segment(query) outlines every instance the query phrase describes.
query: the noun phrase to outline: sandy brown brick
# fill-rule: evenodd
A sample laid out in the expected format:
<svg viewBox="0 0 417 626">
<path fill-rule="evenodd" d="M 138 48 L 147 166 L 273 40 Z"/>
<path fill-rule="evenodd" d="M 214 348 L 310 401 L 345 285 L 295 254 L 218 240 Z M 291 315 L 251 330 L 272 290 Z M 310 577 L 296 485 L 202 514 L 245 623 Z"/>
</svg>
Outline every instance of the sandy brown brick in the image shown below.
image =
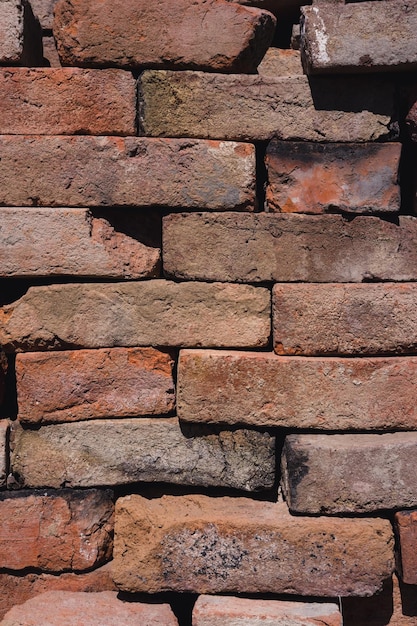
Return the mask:
<svg viewBox="0 0 417 626">
<path fill-rule="evenodd" d="M 95 215 L 87 209 L 1 207 L 0 212 L 1 227 L 0 232 L 0 277 L 65 276 L 122 278 L 133 279 L 157 277 L 160 271 L 160 243 L 156 235 L 160 220 L 139 212 L 118 212 L 107 209 Z M 124 228 L 126 219 L 130 221 L 128 228 Z"/>
<path fill-rule="evenodd" d="M 402 579 L 406 584 L 417 585 L 417 510 L 400 511 L 395 514 L 395 527 L 399 543 L 399 567 Z"/>
<path fill-rule="evenodd" d="M 391 132 L 391 119 L 393 115 L 393 85 L 389 79 L 378 77 L 315 77 L 309 81 L 307 77 L 299 75 L 274 78 L 266 75 L 227 75 L 189 71 L 181 72 L 158 70 L 146 70 L 139 79 L 139 115 L 140 133 L 147 136 L 190 137 L 244 141 L 266 140 L 275 137 L 283 140 L 333 142 L 367 142 L 388 137 Z"/>
<path fill-rule="evenodd" d="M 67 351 L 52 353 L 29 353 L 16 355 L 16 371 L 18 402 L 18 415 L 21 422 L 37 423 L 50 422 L 64 422 L 91 419 L 102 417 L 123 417 L 145 415 L 163 415 L 173 411 L 175 404 L 175 390 L 172 372 L 173 360 L 169 354 L 152 348 L 115 348 L 109 349 Z"/>
<path fill-rule="evenodd" d="M 397 283 L 350 285 L 337 284 L 321 285 L 292 285 L 276 284 L 273 290 L 273 319 L 274 347 L 277 354 L 298 355 L 320 355 L 343 354 L 371 355 L 386 354 L 409 354 L 415 352 L 417 344 L 417 315 L 416 311 L 417 285 L 410 283 L 398 284 Z"/>
<path fill-rule="evenodd" d="M 14 448 L 11 463 L 12 470 L 25 487 L 59 487 L 64 484 L 69 487 L 86 487 L 127 484 L 137 482 L 161 482 L 187 485 L 224 487 L 252 491 L 265 490 L 273 487 L 275 478 L 275 439 L 268 434 L 250 430 L 222 431 L 194 426 L 185 427 L 179 424 L 177 418 L 142 418 L 138 419 L 100 420 L 44 426 L 36 430 L 16 429 L 14 436 Z"/>
<path fill-rule="evenodd" d="M 274 34 L 275 19 L 270 13 L 221 0 L 198 0 L 190 4 L 189 0 L 177 0 L 175 4 L 167 0 L 150 3 L 143 0 L 91 0 L 87 3 L 77 0 L 61 0 L 56 4 L 53 30 L 62 64 L 96 67 L 111 66 L 138 68 L 152 67 L 232 72 L 254 72 L 270 43 Z"/>
<path fill-rule="evenodd" d="M 2 622 L 2 626 L 18 626 L 19 624 L 27 626 L 37 626 L 42 623 L 57 624 L 64 626 L 112 626 L 116 623 L 120 626 L 131 626 L 138 623 L 142 626 L 178 626 L 178 622 L 168 604 L 162 604 L 138 602 L 127 602 L 119 599 L 116 592 L 106 591 L 94 593 L 63 591 L 49 591 L 26 601 L 23 605 L 13 607 L 5 616 Z"/>
<path fill-rule="evenodd" d="M 392 530 L 389 522 L 381 519 L 351 519 L 290 517 L 285 503 L 260 502 L 243 498 L 210 498 L 206 496 L 169 496 L 148 500 L 136 494 L 118 499 L 116 506 L 115 544 L 114 555 L 114 579 L 120 590 L 145 592 L 174 591 L 201 593 L 280 593 L 327 596 L 342 595 L 370 595 L 380 588 L 383 580 L 389 576 L 393 567 L 393 549 Z"/>
<path fill-rule="evenodd" d="M 156 206 L 184 208 L 224 210 L 241 208 L 251 210 L 255 201 L 255 155 L 253 146 L 231 142 L 165 139 L 73 136 L 22 136 L 2 135 L 0 139 L 0 177 L 2 181 L 0 192 L 0 204 L 8 206 L 32 206 L 83 207 L 124 206 L 141 207 Z"/>
<path fill-rule="evenodd" d="M 0 5 L 0 64 L 19 64 L 22 58 L 24 41 L 24 12 L 23 3 L 19 0 L 1 0 Z"/>
<path fill-rule="evenodd" d="M 43 593 L 54 590 L 94 592 L 107 591 L 116 591 L 111 575 L 111 562 L 89 572 L 81 573 L 70 572 L 58 574 L 34 573 L 27 573 L 23 575 L 19 572 L 13 573 L 0 573 L 0 584 L 1 588 L 0 599 L 0 620 L 13 606 L 22 604 L 31 598 Z"/>
<path fill-rule="evenodd" d="M 262 61 L 258 67 L 258 74 L 264 77 L 274 78 L 278 78 L 302 75 L 303 71 L 300 54 L 298 50 L 275 48 L 271 46 L 266 53 Z"/>
<path fill-rule="evenodd" d="M 282 484 L 291 512 L 309 514 L 364 513 L 387 509 L 398 509 L 417 506 L 417 472 L 413 463 L 417 442 L 417 432 L 387 434 L 299 435 L 288 435 L 285 441 L 282 458 Z"/>
<path fill-rule="evenodd" d="M 58 572 L 69 569 L 81 571 L 92 568 L 109 560 L 112 552 L 113 506 L 111 492 L 94 490 L 78 491 L 62 490 L 58 492 L 16 492 L 0 495 L 0 567 L 9 570 L 20 570 L 31 567 L 48 572 Z"/>
<path fill-rule="evenodd" d="M 301 47 L 304 65 L 309 73 L 340 72 L 357 73 L 381 71 L 414 70 L 417 66 L 417 48 L 415 38 L 415 32 L 417 28 L 417 0 L 375 1 L 349 3 L 337 2 L 318 4 L 312 7 L 302 7 L 302 28 Z"/>
<path fill-rule="evenodd" d="M 135 135 L 136 100 L 135 87 L 136 82 L 131 73 L 116 69 L 94 70 L 75 68 L 5 68 L 0 70 L 0 88 L 2 95 L 0 102 L 0 134 L 37 135 Z"/>
<path fill-rule="evenodd" d="M 409 216 L 399 216 L 398 224 L 372 216 L 358 216 L 352 221 L 337 215 L 265 214 L 204 213 L 188 214 L 169 214 L 163 220 L 164 269 L 166 274 L 177 278 L 191 280 L 212 280 L 238 282 L 360 282 L 368 280 L 393 281 L 413 281 L 417 279 L 417 218 Z"/>
<path fill-rule="evenodd" d="M 55 42 L 52 36 L 44 35 L 42 39 L 43 47 L 43 56 L 45 60 L 45 66 L 53 68 L 58 68 L 62 67 L 58 55 Z"/>
<path fill-rule="evenodd" d="M 31 287 L 25 295 L 17 301 L 0 309 L 0 344 L 4 344 L 5 348 L 32 351 L 76 347 L 92 348 L 145 346 L 222 347 L 261 347 L 267 345 L 270 334 L 270 292 L 266 288 L 216 283 L 175 283 L 163 280 L 152 280 L 140 282 L 67 284 Z"/>
<path fill-rule="evenodd" d="M 369 144 L 325 144 L 293 142 L 285 142 L 274 140 L 268 146 L 266 157 L 266 165 L 268 173 L 267 202 L 268 208 L 273 211 L 319 214 L 323 213 L 342 212 L 373 214 L 398 212 L 400 208 L 400 189 L 397 183 L 401 147 L 401 143 Z"/>
<path fill-rule="evenodd" d="M 342 626 L 342 617 L 337 604 L 331 603 L 296 602 L 279 600 L 264 600 L 232 597 L 210 596 L 201 595 L 198 599 L 193 610 L 193 626 L 234 626 L 238 624 L 242 626 L 275 626 L 279 624 L 291 624 L 291 626 Z"/>
<path fill-rule="evenodd" d="M 58 0 L 30 0 L 33 11 L 35 15 L 38 19 L 41 25 L 43 30 L 51 30 L 53 23 L 53 13 L 55 5 Z"/>
<path fill-rule="evenodd" d="M 325 430 L 371 429 L 380 430 L 414 429 L 417 417 L 417 399 L 413 381 L 417 372 L 417 357 L 353 358 L 281 357 L 268 353 L 203 350 L 183 350 L 180 354 L 178 373 L 178 414 L 181 420 L 189 422 L 213 423 Z"/>
</svg>

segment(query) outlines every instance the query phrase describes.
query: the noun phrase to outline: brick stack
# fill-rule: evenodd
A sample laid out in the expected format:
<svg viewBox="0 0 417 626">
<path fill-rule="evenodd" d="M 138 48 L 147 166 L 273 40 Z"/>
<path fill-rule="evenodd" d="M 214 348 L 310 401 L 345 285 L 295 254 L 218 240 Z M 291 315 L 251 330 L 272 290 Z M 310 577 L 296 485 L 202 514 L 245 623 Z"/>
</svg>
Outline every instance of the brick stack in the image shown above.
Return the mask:
<svg viewBox="0 0 417 626">
<path fill-rule="evenodd" d="M 411 626 L 417 624 L 417 446 L 415 377 L 417 370 L 417 224 L 414 212 L 416 149 L 417 0 L 371 0 L 364 2 L 318 0 L 300 10 L 301 0 L 162 2 L 98 0 L 0 0 L 0 413 L 0 623 L 5 626 L 82 625 L 249 626 L 287 624 L 298 626 Z M 301 15 L 300 51 L 281 47 Z"/>
</svg>

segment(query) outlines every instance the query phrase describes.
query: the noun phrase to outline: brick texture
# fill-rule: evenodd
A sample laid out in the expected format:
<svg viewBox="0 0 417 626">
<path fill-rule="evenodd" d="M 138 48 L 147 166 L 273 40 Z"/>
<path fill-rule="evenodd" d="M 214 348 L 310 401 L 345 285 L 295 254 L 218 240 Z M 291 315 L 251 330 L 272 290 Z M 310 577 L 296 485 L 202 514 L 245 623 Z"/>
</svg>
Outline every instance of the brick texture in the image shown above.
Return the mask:
<svg viewBox="0 0 417 626">
<path fill-rule="evenodd" d="M 16 370 L 19 416 L 21 422 L 37 423 L 48 422 L 64 422 L 91 419 L 102 417 L 123 417 L 143 415 L 163 415 L 173 411 L 175 404 L 175 390 L 172 372 L 173 360 L 169 354 L 152 348 L 116 348 L 112 349 L 67 351 L 46 354 L 42 353 L 19 354 L 16 358 Z"/>
<path fill-rule="evenodd" d="M 131 495 L 119 499 L 116 506 L 115 546 L 114 555 L 114 579 L 120 589 L 126 591 L 156 592 L 172 590 L 199 593 L 282 593 L 327 596 L 344 595 L 369 595 L 381 588 L 382 581 L 390 575 L 393 566 L 392 547 L 392 530 L 388 521 L 380 519 L 351 519 L 290 517 L 285 504 L 274 503 L 235 498 L 210 498 L 203 496 L 166 496 L 159 499 L 148 500 L 138 495 Z"/>
<path fill-rule="evenodd" d="M 417 585 L 417 510 L 412 511 L 400 511 L 395 514 L 395 527 L 399 542 L 399 567 L 402 579 L 406 584 Z"/>
<path fill-rule="evenodd" d="M 23 55 L 24 33 L 24 12 L 21 0 L 3 0 L 0 4 L 0 64 L 19 64 Z"/>
</svg>

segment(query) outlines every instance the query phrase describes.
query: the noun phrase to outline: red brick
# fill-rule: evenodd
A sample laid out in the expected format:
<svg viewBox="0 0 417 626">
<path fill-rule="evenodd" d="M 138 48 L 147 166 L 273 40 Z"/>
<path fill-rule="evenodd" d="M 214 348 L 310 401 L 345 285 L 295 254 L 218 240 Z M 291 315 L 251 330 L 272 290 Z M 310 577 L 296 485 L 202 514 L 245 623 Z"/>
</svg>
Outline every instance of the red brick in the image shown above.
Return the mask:
<svg viewBox="0 0 417 626">
<path fill-rule="evenodd" d="M 160 275 L 160 243 L 158 239 L 159 220 L 139 212 L 103 210 L 100 216 L 94 215 L 87 209 L 14 208 L 2 207 L 0 211 L 1 228 L 0 233 L 0 277 L 65 276 L 101 277 L 134 279 L 156 277 Z"/>
<path fill-rule="evenodd" d="M 19 416 L 22 422 L 42 423 L 47 422 L 63 422 L 92 419 L 99 417 L 123 417 L 145 415 L 162 415 L 173 411 L 175 403 L 175 391 L 172 373 L 173 361 L 169 354 L 150 348 L 116 348 L 112 349 L 67 351 L 52 354 L 38 353 L 19 354 L 16 358 L 16 370 Z"/>
<path fill-rule="evenodd" d="M 178 626 L 178 623 L 168 604 L 163 604 L 135 602 L 128 602 L 120 600 L 115 592 L 107 591 L 95 593 L 56 591 L 51 591 L 35 597 L 27 601 L 22 605 L 12 608 L 5 616 L 2 622 L 2 626 L 17 626 L 18 624 L 26 626 L 38 626 L 42 623 L 46 626 L 58 625 L 63 626 L 109 626 L 131 626 L 135 624 L 142 626 Z"/>
<path fill-rule="evenodd" d="M 108 563 L 88 573 L 77 573 L 71 572 L 59 574 L 35 573 L 18 574 L 6 573 L 0 573 L 0 620 L 13 606 L 22 604 L 31 598 L 45 592 L 54 590 L 69 591 L 99 592 L 100 591 L 115 591 L 116 589 L 111 576 L 111 563 Z"/>
<path fill-rule="evenodd" d="M 178 414 L 181 420 L 188 422 L 250 425 L 260 427 L 275 427 L 328 430 L 370 429 L 383 430 L 414 429 L 417 417 L 417 397 L 414 382 L 417 372 L 417 357 L 359 358 L 280 357 L 269 353 L 203 350 L 183 350 L 180 354 L 178 373 Z"/>
<path fill-rule="evenodd" d="M 2 95 L 0 102 L 0 134 L 43 135 L 89 134 L 96 135 L 135 135 L 136 100 L 135 81 L 131 73 L 113 69 L 99 70 L 92 70 L 76 68 L 9 68 L 0 70 L 0 88 Z"/>
<path fill-rule="evenodd" d="M 337 604 L 313 602 L 294 602 L 279 600 L 263 600 L 232 597 L 203 596 L 198 598 L 193 611 L 193 626 L 238 626 L 275 626 L 279 624 L 291 624 L 291 626 L 342 626 L 342 617 Z"/>
<path fill-rule="evenodd" d="M 270 13 L 257 9 L 243 7 L 221 0 L 198 0 L 191 4 L 186 0 L 179 0 L 174 4 L 168 0 L 151 3 L 141 0 L 132 1 L 120 0 L 91 0 L 87 3 L 77 0 L 61 0 L 56 4 L 53 30 L 62 64 L 90 67 L 114 66 L 135 68 L 152 67 L 232 72 L 254 72 L 270 43 L 274 33 L 275 19 Z"/>
<path fill-rule="evenodd" d="M 399 565 L 402 579 L 406 584 L 417 585 L 417 510 L 412 511 L 400 511 L 395 514 L 395 528 L 398 536 L 399 544 Z"/>
<path fill-rule="evenodd" d="M 114 565 L 114 580 L 121 590 L 153 593 L 163 591 L 203 593 L 281 593 L 324 596 L 351 595 L 369 595 L 381 588 L 383 580 L 390 576 L 393 566 L 393 545 L 392 530 L 389 521 L 380 519 L 355 519 L 290 517 L 285 503 L 261 502 L 244 498 L 210 498 L 206 496 L 165 496 L 159 499 L 146 499 L 136 494 L 118 499 L 116 506 Z"/>
<path fill-rule="evenodd" d="M 253 145 L 230 142 L 193 140 L 74 136 L 24 136 L 2 135 L 0 139 L 0 177 L 2 181 L 0 192 L 0 204 L 8 206 L 109 207 L 118 206 L 147 207 L 152 206 L 219 210 L 242 209 L 253 210 L 255 199 L 255 155 Z"/>
<path fill-rule="evenodd" d="M 15 492 L 11 494 L 0 494 L 0 568 L 11 570 L 19 570 L 31 567 L 48 572 L 58 572 L 70 569 L 78 571 L 89 569 L 106 561 L 112 556 L 113 505 L 110 492 L 94 490 L 84 491 L 62 491 L 56 492 Z"/>
<path fill-rule="evenodd" d="M 398 212 L 400 207 L 400 191 L 397 181 L 401 143 L 371 144 L 326 144 L 291 142 L 284 142 L 273 140 L 268 147 L 266 157 L 266 165 L 268 172 L 267 202 L 270 211 L 293 212 L 317 214 L 331 212 L 373 213 Z"/>
<path fill-rule="evenodd" d="M 276 353 L 284 355 L 320 355 L 343 354 L 374 355 L 381 354 L 407 354 L 415 352 L 417 347 L 417 313 L 416 309 L 417 285 L 412 283 L 395 284 L 386 283 L 347 285 L 340 284 L 318 285 L 290 285 L 278 284 L 273 289 L 274 346 Z"/>
</svg>

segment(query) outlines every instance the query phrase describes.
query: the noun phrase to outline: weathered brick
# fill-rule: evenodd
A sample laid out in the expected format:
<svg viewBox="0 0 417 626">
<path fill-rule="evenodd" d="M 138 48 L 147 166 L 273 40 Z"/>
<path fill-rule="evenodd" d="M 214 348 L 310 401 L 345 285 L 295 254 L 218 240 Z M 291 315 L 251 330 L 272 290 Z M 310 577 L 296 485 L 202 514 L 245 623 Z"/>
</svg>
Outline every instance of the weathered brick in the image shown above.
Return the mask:
<svg viewBox="0 0 417 626">
<path fill-rule="evenodd" d="M 267 202 L 269 210 L 283 212 L 293 212 L 318 214 L 330 212 L 343 212 L 376 214 L 398 212 L 400 208 L 400 189 L 397 183 L 401 147 L 401 143 L 369 144 L 325 144 L 293 142 L 285 142 L 274 140 L 268 146 L 266 157 L 266 165 L 268 173 Z"/>
<path fill-rule="evenodd" d="M 45 60 L 45 64 L 47 67 L 58 68 L 62 67 L 58 55 L 55 42 L 52 36 L 48 35 L 44 35 L 42 39 L 43 47 L 43 56 Z"/>
<path fill-rule="evenodd" d="M 343 358 L 281 357 L 268 353 L 241 352 L 205 350 L 183 350 L 180 354 L 178 373 L 178 414 L 181 420 L 188 422 L 229 424 L 327 430 L 372 429 L 378 430 L 411 429 L 415 428 L 417 399 L 414 382 L 417 371 L 417 358 Z"/>
<path fill-rule="evenodd" d="M 272 78 L 296 76 L 304 74 L 301 62 L 300 52 L 297 50 L 270 47 L 266 53 L 264 58 L 258 67 L 258 73 L 260 76 Z"/>
<path fill-rule="evenodd" d="M 386 138 L 390 133 L 393 110 L 393 86 L 389 80 L 378 77 L 350 77 L 344 78 L 318 77 L 308 80 L 307 76 L 298 75 L 280 78 L 258 75 L 226 75 L 187 71 L 183 72 L 146 70 L 139 79 L 139 115 L 140 133 L 148 136 L 193 137 L 246 141 L 265 140 L 275 137 L 286 140 L 345 142 L 363 142 Z"/>
<path fill-rule="evenodd" d="M 417 510 L 412 511 L 400 511 L 395 514 L 395 527 L 399 542 L 399 566 L 401 573 L 402 580 L 407 584 L 416 585 L 417 583 Z"/>
<path fill-rule="evenodd" d="M 280 600 L 264 600 L 233 597 L 207 596 L 203 595 L 198 598 L 193 610 L 193 626 L 236 626 L 275 626 L 279 624 L 291 624 L 291 626 L 342 626 L 342 618 L 337 604 L 331 603 L 278 601 Z"/>
<path fill-rule="evenodd" d="M 173 411 L 175 404 L 175 390 L 172 372 L 173 360 L 169 354 L 152 348 L 115 348 L 109 349 L 67 351 L 52 353 L 29 353 L 16 355 L 16 371 L 18 402 L 18 415 L 21 422 L 37 423 L 50 422 L 64 422 L 91 419 L 102 417 L 124 417 L 144 415 L 163 415 Z"/>
<path fill-rule="evenodd" d="M 272 488 L 275 477 L 275 440 L 270 435 L 248 430 L 226 431 L 220 432 L 193 426 L 181 428 L 176 418 L 142 418 L 138 419 L 100 420 L 44 426 L 36 430 L 16 429 L 11 468 L 25 487 L 59 487 L 64 484 L 69 487 L 84 487 L 127 484 L 135 482 L 163 482 L 167 483 L 235 488 L 250 491 Z"/>
<path fill-rule="evenodd" d="M 268 10 L 280 17 L 284 15 L 285 16 L 289 13 L 293 16 L 296 11 L 304 4 L 305 4 L 305 0 L 227 0 L 233 2 L 237 1 L 240 4 L 245 5 L 256 6 L 260 8 Z"/>
<path fill-rule="evenodd" d="M 148 500 L 136 494 L 119 499 L 116 504 L 115 546 L 114 553 L 114 579 L 120 590 L 149 592 L 172 591 L 203 593 L 282 593 L 325 596 L 346 595 L 369 595 L 381 588 L 382 581 L 391 574 L 393 566 L 393 544 L 391 524 L 386 520 L 375 519 L 302 518 L 290 516 L 285 503 L 260 502 L 243 498 L 211 498 L 204 496 L 169 496 Z"/>
<path fill-rule="evenodd" d="M 135 135 L 136 99 L 135 88 L 136 82 L 131 73 L 116 69 L 94 70 L 75 68 L 5 68 L 0 71 L 0 88 L 2 95 L 0 102 L 0 134 L 43 135 L 65 135 L 69 134 L 94 135 Z"/>
<path fill-rule="evenodd" d="M 398 509 L 417 505 L 417 473 L 414 462 L 417 439 L 417 432 L 387 434 L 295 435 L 286 436 L 282 459 L 282 483 L 286 499 L 292 512 L 314 514 L 357 513 L 378 511 L 384 509 Z"/>
<path fill-rule="evenodd" d="M 359 282 L 372 279 L 384 281 L 413 281 L 417 279 L 417 218 L 409 216 L 399 216 L 398 224 L 372 216 L 359 216 L 351 221 L 337 215 L 265 214 L 205 213 L 185 214 L 169 214 L 163 220 L 164 270 L 166 274 L 177 278 L 239 282 Z"/>
<path fill-rule="evenodd" d="M 234 285 L 215 283 L 175 283 L 163 280 L 153 280 L 140 282 L 67 284 L 31 287 L 25 295 L 17 301 L 0 309 L 0 342 L 5 348 L 34 351 L 47 349 L 77 347 L 91 348 L 145 346 L 222 347 L 261 347 L 267 345 L 270 334 L 270 294 L 267 289 L 245 285 Z"/>
<path fill-rule="evenodd" d="M 45 592 L 54 590 L 94 592 L 105 591 L 116 591 L 111 575 L 111 562 L 100 567 L 89 572 L 80 573 L 70 572 L 58 574 L 34 573 L 15 573 L 0 573 L 0 584 L 1 588 L 0 599 L 0 620 L 13 606 L 22 604 L 31 598 Z"/>
<path fill-rule="evenodd" d="M 383 284 L 364 284 L 346 285 L 340 284 L 318 285 L 292 285 L 276 284 L 273 290 L 273 305 L 274 347 L 277 354 L 297 355 L 356 354 L 360 355 L 385 354 L 409 354 L 415 352 L 417 345 L 417 314 L 416 309 L 417 285 L 412 283 L 395 284 L 385 283 Z"/>
<path fill-rule="evenodd" d="M 127 2 L 123 0 L 91 0 L 87 3 L 77 0 L 61 0 L 56 4 L 53 30 L 62 64 L 96 67 L 111 66 L 138 68 L 153 67 L 232 72 L 253 72 L 262 58 L 272 39 L 276 22 L 272 14 L 262 10 L 243 7 L 223 0 L 198 0 L 190 4 L 188 0 L 177 0 L 175 4 L 167 0 L 151 3 L 141 0 Z"/>
<path fill-rule="evenodd" d="M 255 200 L 255 158 L 253 145 L 230 142 L 212 142 L 193 140 L 74 136 L 22 136 L 2 135 L 0 139 L 0 177 L 2 181 L 0 192 L 0 204 L 11 206 L 56 206 L 60 207 L 123 206 L 143 207 L 156 206 L 218 210 L 238 208 L 250 210 Z"/>
<path fill-rule="evenodd" d="M 334 2 L 329 6 L 325 4 L 302 8 L 302 28 L 301 47 L 304 65 L 309 73 L 340 72 L 358 73 L 380 71 L 411 70 L 417 69 L 417 49 L 415 37 L 417 26 L 417 0 L 398 0 L 394 3 L 390 0 L 376 2 L 371 1 L 350 3 Z"/>
<path fill-rule="evenodd" d="M 135 279 L 153 277 L 158 277 L 160 269 L 160 245 L 155 235 L 157 228 L 157 220 L 137 212 L 133 215 L 125 216 L 120 212 L 118 217 L 111 209 L 102 211 L 100 215 L 93 215 L 88 209 L 42 208 L 22 208 L 0 207 L 1 228 L 0 233 L 0 277 L 60 276 L 101 277 Z M 125 228 L 123 217 L 129 218 L 129 229 Z"/>
<path fill-rule="evenodd" d="M 30 0 L 31 5 L 34 13 L 38 19 L 41 25 L 43 30 L 51 30 L 53 25 L 53 11 L 57 0 Z"/>
<path fill-rule="evenodd" d="M 168 604 L 163 604 L 136 602 L 126 602 L 119 599 L 116 592 L 106 591 L 95 593 L 60 591 L 49 591 L 27 601 L 22 605 L 13 607 L 5 616 L 2 622 L 2 626 L 16 626 L 20 625 L 31 626 L 38 626 L 42 623 L 57 624 L 64 626 L 112 626 L 116 624 L 120 626 L 131 626 L 138 623 L 142 626 L 178 626 L 178 622 Z"/>
<path fill-rule="evenodd" d="M 3 402 L 5 393 L 6 383 L 6 376 L 8 369 L 8 362 L 6 356 L 0 345 L 0 406 Z"/>
<path fill-rule="evenodd" d="M 26 0 L 0 0 L 0 65 L 42 65 L 42 32 L 39 23 L 33 14 L 31 4 Z"/>
<path fill-rule="evenodd" d="M 0 487 L 5 487 L 9 464 L 9 454 L 8 445 L 10 422 L 6 419 L 1 419 L 0 422 Z"/>
<path fill-rule="evenodd" d="M 113 508 L 111 492 L 94 490 L 78 491 L 62 490 L 58 492 L 15 492 L 7 494 L 0 494 L 0 567 L 9 570 L 20 570 L 30 567 L 49 572 L 58 572 L 70 569 L 78 571 L 92 568 L 108 560 L 112 552 Z"/>
</svg>

